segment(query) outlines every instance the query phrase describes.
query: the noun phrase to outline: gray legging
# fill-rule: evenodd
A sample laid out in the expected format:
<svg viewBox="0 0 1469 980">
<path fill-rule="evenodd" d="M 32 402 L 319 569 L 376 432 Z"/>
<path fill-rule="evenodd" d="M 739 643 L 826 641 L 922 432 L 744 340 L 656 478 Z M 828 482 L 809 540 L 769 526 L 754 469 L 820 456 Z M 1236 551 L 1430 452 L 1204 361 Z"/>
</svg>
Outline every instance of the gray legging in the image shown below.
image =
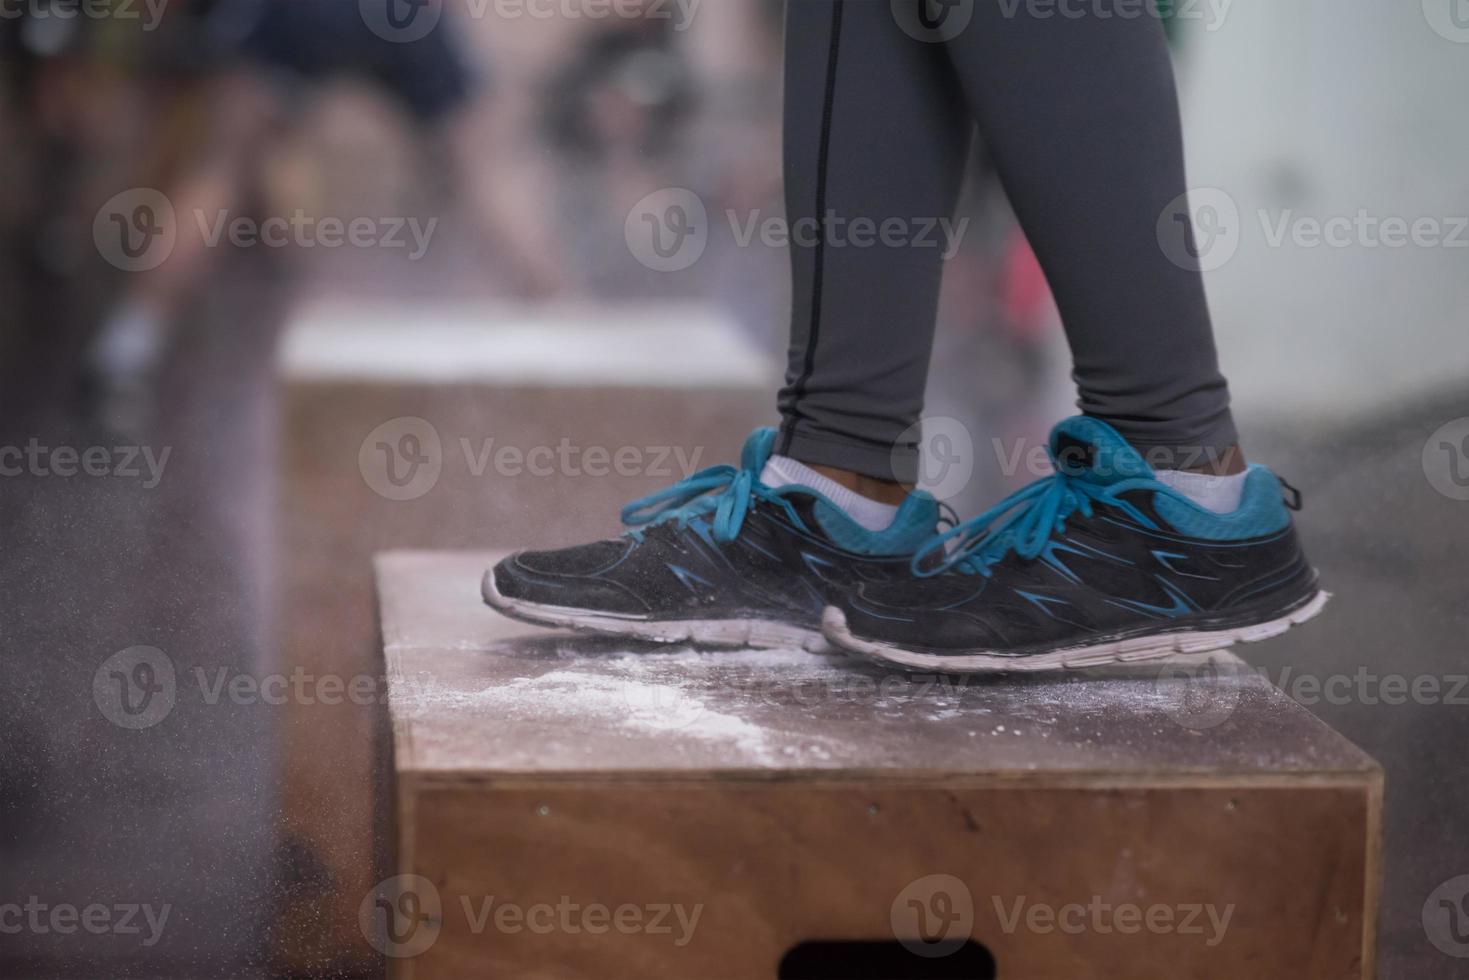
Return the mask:
<svg viewBox="0 0 1469 980">
<path fill-rule="evenodd" d="M 1139 448 L 1186 465 L 1199 451 L 1220 453 L 1236 442 L 1226 383 L 1219 368 L 1201 276 L 1170 261 L 1158 239 L 1158 218 L 1186 188 L 1176 90 L 1162 24 L 1136 0 L 1087 0 L 788 0 L 786 29 L 785 172 L 795 286 L 787 383 L 779 398 L 783 424 L 779 451 L 804 461 L 905 482 L 914 480 L 918 443 L 898 440 L 921 416 L 943 264 L 943 237 L 923 231 L 953 214 L 975 122 L 1056 298 L 1071 347 L 1081 410 L 1108 421 Z M 971 15 L 966 27 L 947 38 L 944 11 L 950 18 Z M 814 234 L 818 215 L 827 215 L 825 234 Z M 938 35 L 925 35 L 913 25 L 938 26 Z"/>
</svg>

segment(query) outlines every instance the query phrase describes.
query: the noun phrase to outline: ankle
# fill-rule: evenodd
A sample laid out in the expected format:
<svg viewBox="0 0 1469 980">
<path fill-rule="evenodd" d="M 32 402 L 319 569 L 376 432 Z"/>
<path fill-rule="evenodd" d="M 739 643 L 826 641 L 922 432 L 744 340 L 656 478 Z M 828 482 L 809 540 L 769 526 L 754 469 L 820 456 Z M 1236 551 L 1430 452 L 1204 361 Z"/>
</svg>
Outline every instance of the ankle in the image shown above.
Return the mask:
<svg viewBox="0 0 1469 980">
<path fill-rule="evenodd" d="M 824 467 L 818 468 L 793 458 L 776 455 L 769 458 L 760 477 L 763 484 L 775 489 L 796 484 L 817 492 L 859 526 L 871 532 L 881 532 L 890 528 L 897 517 L 906 493 L 898 493 L 895 498 L 892 492 L 893 485 L 843 470 Z"/>
<path fill-rule="evenodd" d="M 845 488 L 867 499 L 890 506 L 901 505 L 913 488 L 896 482 L 883 480 L 847 470 L 810 463 L 805 463 L 809 468 Z"/>
</svg>

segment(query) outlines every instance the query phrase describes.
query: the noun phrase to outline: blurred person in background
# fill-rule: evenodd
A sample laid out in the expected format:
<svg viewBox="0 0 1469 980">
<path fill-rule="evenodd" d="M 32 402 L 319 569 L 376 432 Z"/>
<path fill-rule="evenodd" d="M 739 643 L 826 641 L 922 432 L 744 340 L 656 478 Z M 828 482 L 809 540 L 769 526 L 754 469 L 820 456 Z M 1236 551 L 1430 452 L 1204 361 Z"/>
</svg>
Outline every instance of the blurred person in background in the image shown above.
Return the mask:
<svg viewBox="0 0 1469 980">
<path fill-rule="evenodd" d="M 502 612 L 534 623 L 662 641 L 734 646 L 837 646 L 910 669 L 972 671 L 1084 666 L 1213 649 L 1277 634 L 1318 614 L 1327 599 L 1298 543 L 1283 483 L 1265 466 L 1247 465 L 1237 436 L 1200 273 L 1166 249 L 1160 228 L 1180 238 L 1180 255 L 1197 255 L 1188 215 L 1175 207 L 1186 195 L 1181 122 L 1162 18 L 1132 3 L 1040 17 L 992 4 L 791 0 L 786 7 L 785 184 L 794 288 L 787 382 L 778 399 L 781 427 L 752 434 L 737 465 L 712 467 L 624 509 L 630 531 L 619 540 L 512 556 L 486 572 L 484 599 Z M 1072 351 L 1081 415 L 1057 424 L 1047 446 L 1053 472 L 968 521 L 939 533 L 939 506 L 914 485 L 946 242 L 931 234 L 954 214 L 975 125 L 1053 293 Z"/>
<path fill-rule="evenodd" d="M 559 174 L 558 193 L 574 257 L 570 264 L 580 289 L 600 295 L 667 296 L 671 287 L 707 300 L 715 297 L 757 334 L 768 329 L 770 304 L 782 301 L 779 276 L 755 250 L 731 251 L 719 235 L 710 235 L 713 254 L 673 282 L 638 265 L 623 244 L 625 219 L 647 195 L 672 187 L 692 189 L 714 215 L 730 209 L 745 214 L 767 209 L 779 199 L 779 4 L 766 0 L 727 0 L 696 7 L 697 16 L 682 22 L 675 5 L 654 3 L 624 6 L 627 15 L 581 27 L 573 22 L 536 24 L 537 33 L 560 32 L 556 55 L 539 84 L 541 122 Z"/>
<path fill-rule="evenodd" d="M 574 237 L 575 262 L 582 290 L 604 294 L 627 288 L 624 247 L 618 230 L 636 201 L 677 179 L 683 129 L 691 116 L 695 95 L 696 73 L 675 38 L 674 23 L 663 19 L 630 18 L 612 21 L 574 39 L 563 62 L 553 68 L 543 90 L 543 125 L 562 172 L 559 187 L 564 212 L 577 218 L 568 228 Z"/>
<path fill-rule="evenodd" d="M 548 202 L 535 169 L 497 167 L 502 144 L 516 138 L 477 96 L 485 80 L 456 41 L 455 25 L 444 21 L 416 40 L 396 39 L 370 25 L 356 3 L 322 0 L 193 0 L 176 10 L 155 46 L 162 59 L 151 71 L 190 78 L 201 105 L 184 110 L 190 124 L 182 142 L 174 135 L 172 177 L 162 188 L 176 214 L 177 240 L 166 262 L 130 277 L 124 294 L 104 320 L 86 356 L 87 380 L 101 418 L 131 428 L 147 419 L 155 380 L 182 308 L 207 282 L 210 270 L 209 240 L 197 217 L 238 211 L 258 201 L 263 158 L 322 84 L 347 75 L 368 81 L 404 108 L 425 144 L 426 172 L 449 175 L 447 182 L 469 206 L 492 249 L 508 290 L 527 299 L 544 299 L 562 289 L 561 262 L 546 214 Z"/>
</svg>

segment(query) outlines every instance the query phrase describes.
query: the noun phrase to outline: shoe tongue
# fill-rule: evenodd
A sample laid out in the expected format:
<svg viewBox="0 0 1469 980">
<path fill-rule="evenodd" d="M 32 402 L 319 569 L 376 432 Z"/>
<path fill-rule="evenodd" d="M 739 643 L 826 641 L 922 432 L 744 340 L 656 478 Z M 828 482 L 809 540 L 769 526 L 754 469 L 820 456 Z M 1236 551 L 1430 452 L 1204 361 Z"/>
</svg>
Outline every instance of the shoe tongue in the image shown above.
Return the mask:
<svg viewBox="0 0 1469 980">
<path fill-rule="evenodd" d="M 777 437 L 777 430 L 768 427 L 754 430 L 747 439 L 742 450 L 741 469 L 751 470 L 758 476 L 764 469 L 773 452 Z"/>
<path fill-rule="evenodd" d="M 1085 416 L 1076 416 L 1060 423 L 1052 430 L 1048 452 L 1057 470 L 1071 477 L 1100 485 L 1108 485 L 1130 479 L 1151 478 L 1154 472 L 1135 449 L 1111 426 L 1097 419 Z"/>
</svg>

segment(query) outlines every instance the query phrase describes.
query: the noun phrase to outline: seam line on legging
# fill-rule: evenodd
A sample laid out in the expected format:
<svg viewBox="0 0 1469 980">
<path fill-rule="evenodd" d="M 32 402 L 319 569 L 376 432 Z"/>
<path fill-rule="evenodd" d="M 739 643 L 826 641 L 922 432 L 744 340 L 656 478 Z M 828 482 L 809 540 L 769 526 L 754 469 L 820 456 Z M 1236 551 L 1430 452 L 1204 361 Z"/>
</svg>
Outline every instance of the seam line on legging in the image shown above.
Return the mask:
<svg viewBox="0 0 1469 980">
<path fill-rule="evenodd" d="M 827 229 L 824 222 L 830 149 L 832 132 L 844 0 L 834 0 L 817 167 L 816 214 L 818 237 L 813 263 L 813 280 L 810 321 L 802 372 L 793 387 L 792 405 L 797 411 L 807 383 L 813 372 L 821 318 Z M 786 422 L 781 454 L 788 453 L 794 437 L 795 419 Z"/>
</svg>

